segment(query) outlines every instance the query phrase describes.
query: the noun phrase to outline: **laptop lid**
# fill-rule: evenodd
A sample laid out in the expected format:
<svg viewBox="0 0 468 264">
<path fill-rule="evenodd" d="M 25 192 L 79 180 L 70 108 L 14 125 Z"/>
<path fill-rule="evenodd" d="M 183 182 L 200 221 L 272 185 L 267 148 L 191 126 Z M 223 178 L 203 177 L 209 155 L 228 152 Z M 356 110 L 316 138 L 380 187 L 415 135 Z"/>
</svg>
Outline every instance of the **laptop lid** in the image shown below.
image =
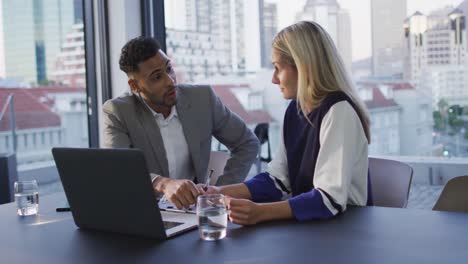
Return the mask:
<svg viewBox="0 0 468 264">
<path fill-rule="evenodd" d="M 135 149 L 95 149 L 73 148 L 53 148 L 52 151 L 55 161 L 72 213 L 75 223 L 80 228 L 106 231 L 162 239 L 194 228 L 197 224 L 196 217 L 192 215 L 178 213 L 177 215 L 164 212 L 164 216 L 170 217 L 171 223 L 166 223 L 167 231 L 165 229 L 161 213 L 157 205 L 157 201 L 154 193 L 144 157 L 142 151 Z"/>
</svg>

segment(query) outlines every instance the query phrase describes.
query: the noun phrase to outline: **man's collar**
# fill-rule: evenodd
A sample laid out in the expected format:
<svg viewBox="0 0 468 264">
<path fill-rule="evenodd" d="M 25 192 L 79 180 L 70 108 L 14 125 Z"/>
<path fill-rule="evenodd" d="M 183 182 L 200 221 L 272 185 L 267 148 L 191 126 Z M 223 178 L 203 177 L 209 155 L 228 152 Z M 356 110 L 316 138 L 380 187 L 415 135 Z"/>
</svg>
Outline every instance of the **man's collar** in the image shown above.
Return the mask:
<svg viewBox="0 0 468 264">
<path fill-rule="evenodd" d="M 152 109 L 142 97 L 141 100 L 142 102 L 143 100 L 144 105 L 150 110 L 154 117 L 156 117 L 162 119 L 170 120 L 174 117 L 178 117 L 178 114 L 175 105 L 171 107 L 171 111 L 168 117 L 166 118 L 164 118 L 163 114 L 157 112 Z"/>
</svg>

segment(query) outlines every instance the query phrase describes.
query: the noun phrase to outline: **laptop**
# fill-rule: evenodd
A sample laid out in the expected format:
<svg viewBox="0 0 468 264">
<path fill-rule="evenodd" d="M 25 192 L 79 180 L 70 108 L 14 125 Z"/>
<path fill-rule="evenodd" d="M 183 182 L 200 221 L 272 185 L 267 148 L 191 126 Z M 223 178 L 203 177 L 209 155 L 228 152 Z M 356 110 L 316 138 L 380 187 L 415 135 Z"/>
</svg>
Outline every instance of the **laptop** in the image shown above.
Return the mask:
<svg viewBox="0 0 468 264">
<path fill-rule="evenodd" d="M 73 217 L 75 224 L 80 228 L 119 233 L 160 239 L 164 239 L 197 228 L 197 219 L 195 214 L 179 212 L 160 211 L 143 154 L 141 150 L 133 149 L 95 149 L 73 148 L 53 148 L 52 152 Z"/>
</svg>

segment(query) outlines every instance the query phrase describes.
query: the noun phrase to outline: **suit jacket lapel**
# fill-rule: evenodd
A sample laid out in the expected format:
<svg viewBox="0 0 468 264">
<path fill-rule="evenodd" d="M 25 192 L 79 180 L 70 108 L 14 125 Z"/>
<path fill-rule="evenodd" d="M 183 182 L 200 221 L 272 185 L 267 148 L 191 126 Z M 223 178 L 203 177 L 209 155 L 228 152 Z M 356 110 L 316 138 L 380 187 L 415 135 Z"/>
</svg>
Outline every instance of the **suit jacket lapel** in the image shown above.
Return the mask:
<svg viewBox="0 0 468 264">
<path fill-rule="evenodd" d="M 160 130 L 154 117 L 150 110 L 146 108 L 148 107 L 140 100 L 143 100 L 134 95 L 136 100 L 138 101 L 137 106 L 137 117 L 140 123 L 144 129 L 146 136 L 152 147 L 153 152 L 158 162 L 161 169 L 162 176 L 169 177 L 169 173 L 167 157 L 165 149 Z"/>
<path fill-rule="evenodd" d="M 183 89 L 179 88 L 178 91 L 178 101 L 176 107 L 179 118 L 182 125 L 184 134 L 187 142 L 193 165 L 195 172 L 196 177 L 199 182 L 203 180 L 199 174 L 200 154 L 200 138 L 198 126 L 197 121 L 197 116 L 195 116 L 191 110 L 191 103 L 189 98 L 183 93 Z"/>
</svg>

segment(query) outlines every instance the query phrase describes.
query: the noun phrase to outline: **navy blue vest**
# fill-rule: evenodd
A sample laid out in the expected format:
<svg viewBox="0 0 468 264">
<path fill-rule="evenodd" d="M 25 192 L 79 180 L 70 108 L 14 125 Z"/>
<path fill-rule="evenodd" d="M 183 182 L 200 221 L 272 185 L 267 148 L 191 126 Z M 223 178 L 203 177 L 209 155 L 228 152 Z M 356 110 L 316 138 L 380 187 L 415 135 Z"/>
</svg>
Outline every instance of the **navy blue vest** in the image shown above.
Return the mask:
<svg viewBox="0 0 468 264">
<path fill-rule="evenodd" d="M 337 103 L 346 100 L 354 109 L 357 113 L 357 108 L 348 96 L 342 92 L 333 92 L 328 95 L 317 108 L 312 111 L 308 116 L 312 124 L 307 121 L 298 107 L 297 102 L 294 100 L 290 103 L 285 113 L 283 131 L 288 164 L 288 172 L 293 196 L 295 196 L 310 191 L 313 187 L 313 179 L 317 159 L 320 148 L 320 144 L 319 140 L 321 124 L 324 117 L 332 106 Z"/>
</svg>

